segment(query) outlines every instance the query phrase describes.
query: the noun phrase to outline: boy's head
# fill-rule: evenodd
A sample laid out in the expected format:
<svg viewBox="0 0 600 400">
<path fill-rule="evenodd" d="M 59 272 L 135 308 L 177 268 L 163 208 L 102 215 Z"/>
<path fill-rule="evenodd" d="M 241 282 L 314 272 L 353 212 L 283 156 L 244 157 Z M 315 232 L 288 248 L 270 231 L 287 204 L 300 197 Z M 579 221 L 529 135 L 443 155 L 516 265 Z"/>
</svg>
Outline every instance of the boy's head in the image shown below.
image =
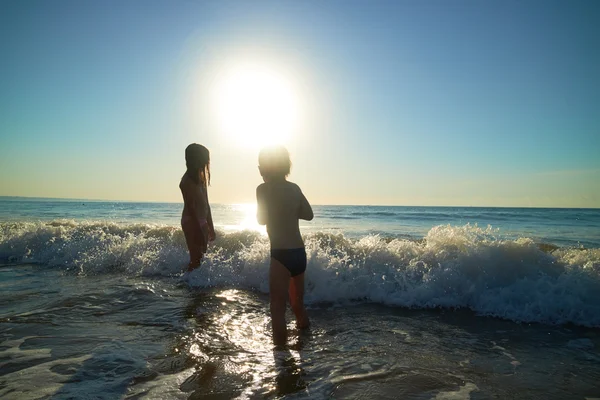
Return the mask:
<svg viewBox="0 0 600 400">
<path fill-rule="evenodd" d="M 270 146 L 262 149 L 259 154 L 259 170 L 265 181 L 269 180 L 284 179 L 290 174 L 291 162 L 289 153 L 285 147 L 281 146 Z"/>
</svg>

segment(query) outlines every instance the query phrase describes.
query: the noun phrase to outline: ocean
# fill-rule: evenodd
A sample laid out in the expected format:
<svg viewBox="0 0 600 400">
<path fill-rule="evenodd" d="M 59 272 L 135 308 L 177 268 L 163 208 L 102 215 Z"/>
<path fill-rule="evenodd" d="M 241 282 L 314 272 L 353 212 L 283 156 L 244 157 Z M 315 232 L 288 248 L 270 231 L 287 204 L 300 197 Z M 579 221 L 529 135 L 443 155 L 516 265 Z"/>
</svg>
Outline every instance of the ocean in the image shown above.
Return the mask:
<svg viewBox="0 0 600 400">
<path fill-rule="evenodd" d="M 268 278 L 269 244 L 263 227 L 256 225 L 254 205 L 212 205 L 217 234 L 200 269 L 184 275 L 188 255 L 179 223 L 182 204 L 39 199 L 0 197 L 0 397 L 4 399 L 451 399 L 600 399 L 600 209 L 340 206 L 314 206 L 315 220 L 300 222 L 307 249 L 306 300 L 312 326 L 307 332 L 296 332 L 289 312 L 290 345 L 276 349 L 271 344 L 268 308 Z"/>
</svg>

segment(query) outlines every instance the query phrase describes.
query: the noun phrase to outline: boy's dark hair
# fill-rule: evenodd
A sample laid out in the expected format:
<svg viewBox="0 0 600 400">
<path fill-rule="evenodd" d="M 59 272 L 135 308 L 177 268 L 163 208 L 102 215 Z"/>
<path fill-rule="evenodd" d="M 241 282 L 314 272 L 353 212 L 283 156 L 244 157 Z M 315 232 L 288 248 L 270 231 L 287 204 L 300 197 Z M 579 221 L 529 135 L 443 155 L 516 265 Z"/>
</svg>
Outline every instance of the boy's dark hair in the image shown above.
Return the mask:
<svg viewBox="0 0 600 400">
<path fill-rule="evenodd" d="M 185 150 L 185 157 L 187 169 L 186 174 L 197 184 L 201 183 L 198 173 L 199 169 L 202 173 L 202 183 L 204 187 L 210 185 L 210 156 L 209 151 L 206 147 L 192 142 Z"/>
<path fill-rule="evenodd" d="M 262 149 L 259 154 L 259 165 L 262 176 L 274 179 L 287 177 L 290 174 L 291 164 L 290 156 L 288 150 L 282 146 L 270 146 Z"/>
</svg>

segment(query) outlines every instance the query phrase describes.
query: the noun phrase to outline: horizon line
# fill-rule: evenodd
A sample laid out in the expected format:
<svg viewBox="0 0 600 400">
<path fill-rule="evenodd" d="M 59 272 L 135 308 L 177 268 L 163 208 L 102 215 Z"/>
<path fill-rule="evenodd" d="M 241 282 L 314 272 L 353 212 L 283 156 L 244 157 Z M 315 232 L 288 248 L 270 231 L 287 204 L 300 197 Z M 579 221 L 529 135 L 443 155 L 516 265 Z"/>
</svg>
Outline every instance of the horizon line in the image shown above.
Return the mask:
<svg viewBox="0 0 600 400">
<path fill-rule="evenodd" d="M 600 209 L 600 206 L 596 207 L 574 207 L 556 206 L 552 207 L 542 206 L 504 206 L 462 205 L 412 205 L 390 204 L 332 204 L 313 204 L 313 206 L 334 206 L 357 207 L 414 207 L 433 208 L 437 207 L 442 208 L 508 208 L 553 209 L 586 209 L 595 210 Z M 7 195 L 0 195 L 0 199 L 19 199 L 42 200 L 78 201 L 99 202 L 132 203 L 151 203 L 174 204 L 183 204 L 183 201 L 164 201 L 142 200 L 125 200 L 103 199 L 90 199 L 80 198 L 58 197 L 19 196 Z M 234 205 L 255 204 L 255 202 L 235 202 L 227 203 L 215 202 L 214 205 Z"/>
</svg>

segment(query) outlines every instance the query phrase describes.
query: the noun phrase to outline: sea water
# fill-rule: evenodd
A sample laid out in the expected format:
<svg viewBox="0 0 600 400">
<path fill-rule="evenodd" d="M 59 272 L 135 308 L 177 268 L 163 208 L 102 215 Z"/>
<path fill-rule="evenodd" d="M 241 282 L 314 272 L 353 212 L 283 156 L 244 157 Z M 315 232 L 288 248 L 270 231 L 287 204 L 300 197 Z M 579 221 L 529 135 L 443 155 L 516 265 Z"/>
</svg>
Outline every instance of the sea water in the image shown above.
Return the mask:
<svg viewBox="0 0 600 400">
<path fill-rule="evenodd" d="M 0 198 L 0 398 L 333 398 L 479 399 L 496 398 L 585 399 L 600 398 L 600 209 L 426 207 L 315 206 L 315 221 L 300 223 L 307 247 L 306 297 L 312 328 L 298 333 L 289 314 L 290 342 L 286 349 L 272 348 L 268 308 L 268 275 L 269 247 L 264 228 L 256 224 L 254 205 L 212 205 L 217 236 L 199 270 L 183 275 L 188 256 L 179 223 L 182 204 L 10 198 Z"/>
</svg>

